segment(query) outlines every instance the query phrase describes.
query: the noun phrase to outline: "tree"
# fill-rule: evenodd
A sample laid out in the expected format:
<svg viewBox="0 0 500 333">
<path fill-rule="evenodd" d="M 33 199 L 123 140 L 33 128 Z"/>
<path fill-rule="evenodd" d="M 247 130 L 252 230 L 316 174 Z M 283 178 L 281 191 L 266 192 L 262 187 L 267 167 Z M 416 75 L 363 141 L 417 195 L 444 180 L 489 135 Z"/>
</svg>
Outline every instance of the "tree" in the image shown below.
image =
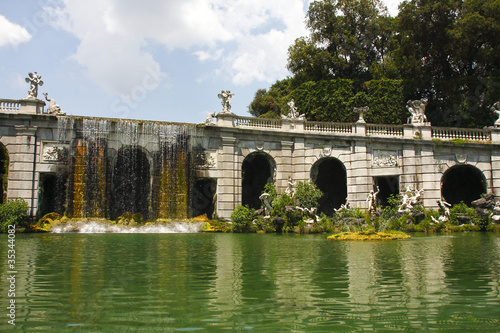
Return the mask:
<svg viewBox="0 0 500 333">
<path fill-rule="evenodd" d="M 402 3 L 398 19 L 398 41 L 393 53 L 396 65 L 399 69 L 408 91 L 412 91 L 415 98 L 425 97 L 429 99 L 427 114 L 430 121 L 435 125 L 479 127 L 491 124 L 492 118 L 489 108 L 498 96 L 498 86 L 495 87 L 495 77 L 499 76 L 498 67 L 500 63 L 500 0 L 413 0 Z"/>
<path fill-rule="evenodd" d="M 300 82 L 325 80 L 334 77 L 365 81 L 371 78 L 369 70 L 373 64 L 384 59 L 388 49 L 390 38 L 390 26 L 392 21 L 387 15 L 387 9 L 377 0 L 325 0 L 311 2 L 307 16 L 307 25 L 312 35 L 308 38 L 303 37 L 296 40 L 294 45 L 290 47 L 288 68 Z"/>
</svg>

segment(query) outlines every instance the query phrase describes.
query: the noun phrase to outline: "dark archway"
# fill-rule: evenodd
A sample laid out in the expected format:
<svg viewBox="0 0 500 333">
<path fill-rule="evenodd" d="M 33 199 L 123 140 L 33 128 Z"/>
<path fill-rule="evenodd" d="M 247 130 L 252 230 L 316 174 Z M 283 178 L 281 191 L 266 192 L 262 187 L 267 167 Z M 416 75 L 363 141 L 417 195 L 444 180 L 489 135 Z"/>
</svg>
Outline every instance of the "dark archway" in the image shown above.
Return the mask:
<svg viewBox="0 0 500 333">
<path fill-rule="evenodd" d="M 4 203 L 6 200 L 6 194 L 8 182 L 9 155 L 7 149 L 1 142 L 0 145 L 0 204 Z"/>
<path fill-rule="evenodd" d="M 119 150 L 117 156 L 113 172 L 112 195 L 112 219 L 115 219 L 126 212 L 142 214 L 146 220 L 149 216 L 150 180 L 150 164 L 146 155 L 143 151 L 137 148 L 126 147 Z"/>
<path fill-rule="evenodd" d="M 318 211 L 330 215 L 334 214 L 334 209 L 338 209 L 341 205 L 346 203 L 347 193 L 347 177 L 346 170 L 342 162 L 335 158 L 322 158 L 313 165 L 311 169 L 311 178 L 318 188 L 323 192 L 323 196 L 320 198 L 319 203 Z"/>
<path fill-rule="evenodd" d="M 242 204 L 247 205 L 251 208 L 257 209 L 261 207 L 261 202 L 259 198 L 263 191 L 266 184 L 274 181 L 273 176 L 274 176 L 275 164 L 273 158 L 264 153 L 252 153 L 245 158 L 242 165 Z"/>
<path fill-rule="evenodd" d="M 400 191 L 399 182 L 399 176 L 381 176 L 379 177 L 374 177 L 374 183 L 375 187 L 374 190 L 378 188 L 380 192 L 379 192 L 377 196 L 377 200 L 376 205 L 382 207 L 388 205 L 388 200 L 391 195 L 398 195 Z"/>
<path fill-rule="evenodd" d="M 191 204 L 192 202 L 191 216 L 195 217 L 201 215 L 206 214 L 209 219 L 213 219 L 214 209 L 214 199 L 216 191 L 216 180 L 209 178 L 200 178 L 195 181 L 192 191 L 192 197 Z"/>
<path fill-rule="evenodd" d="M 470 165 L 457 165 L 447 170 L 443 175 L 441 181 L 441 194 L 445 201 L 453 205 L 457 204 L 463 201 L 466 204 L 470 206 L 472 201 L 479 199 L 482 194 L 486 193 L 486 180 L 480 169 Z"/>
<path fill-rule="evenodd" d="M 38 217 L 43 217 L 45 214 L 55 212 L 62 215 L 65 213 L 66 205 L 67 175 L 63 174 L 49 173 L 40 173 L 40 185 L 39 202 Z"/>
</svg>

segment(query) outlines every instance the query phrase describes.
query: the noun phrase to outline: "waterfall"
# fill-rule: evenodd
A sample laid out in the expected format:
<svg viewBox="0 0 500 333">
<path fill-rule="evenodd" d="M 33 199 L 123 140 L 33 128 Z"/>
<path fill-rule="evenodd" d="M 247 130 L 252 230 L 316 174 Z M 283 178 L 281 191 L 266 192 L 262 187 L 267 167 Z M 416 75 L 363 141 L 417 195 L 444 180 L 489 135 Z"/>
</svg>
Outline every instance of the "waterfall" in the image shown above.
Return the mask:
<svg viewBox="0 0 500 333">
<path fill-rule="evenodd" d="M 199 135 L 194 126 L 130 120 L 61 117 L 58 126 L 59 131 L 58 136 L 59 142 L 72 142 L 68 158 L 69 166 L 67 206 L 66 213 L 71 218 L 99 218 L 116 219 L 124 213 L 139 214 L 143 220 L 170 219 L 181 219 L 190 217 L 194 174 L 193 137 Z"/>
</svg>

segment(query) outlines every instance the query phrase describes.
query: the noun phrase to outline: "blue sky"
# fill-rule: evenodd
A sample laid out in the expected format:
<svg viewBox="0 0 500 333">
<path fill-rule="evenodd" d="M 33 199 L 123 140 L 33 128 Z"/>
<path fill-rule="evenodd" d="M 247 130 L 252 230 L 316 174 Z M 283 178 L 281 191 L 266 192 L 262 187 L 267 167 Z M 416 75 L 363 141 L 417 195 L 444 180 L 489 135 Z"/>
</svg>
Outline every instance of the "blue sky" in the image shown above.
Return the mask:
<svg viewBox="0 0 500 333">
<path fill-rule="evenodd" d="M 248 116 L 248 106 L 258 88 L 269 88 L 272 83 L 289 75 L 286 69 L 287 50 L 297 37 L 308 35 L 304 22 L 310 0 L 85 0 L 26 0 L 20 1 L 0 0 L 0 98 L 20 99 L 26 96 L 29 86 L 24 80 L 29 72 L 37 71 L 45 83 L 39 90 L 39 99 L 45 91 L 68 114 L 77 115 L 196 123 L 203 122 L 209 112 L 220 111 L 222 107 L 217 95 L 223 88 L 235 94 L 231 110 L 238 115 Z M 398 1 L 384 1 L 392 15 L 397 14 Z"/>
</svg>

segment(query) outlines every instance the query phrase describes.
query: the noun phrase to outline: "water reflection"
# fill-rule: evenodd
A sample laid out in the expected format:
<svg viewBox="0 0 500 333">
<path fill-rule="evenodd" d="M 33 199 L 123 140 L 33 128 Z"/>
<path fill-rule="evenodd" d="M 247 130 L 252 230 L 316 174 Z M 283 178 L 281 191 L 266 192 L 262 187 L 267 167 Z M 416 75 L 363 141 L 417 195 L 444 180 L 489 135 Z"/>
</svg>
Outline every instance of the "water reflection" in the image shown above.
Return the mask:
<svg viewBox="0 0 500 333">
<path fill-rule="evenodd" d="M 493 234 L 459 234 L 451 236 L 426 236 L 400 242 L 343 242 L 327 241 L 324 236 L 209 234 L 105 234 L 93 235 L 71 234 L 47 234 L 43 235 L 17 235 L 16 317 L 18 330 L 26 331 L 125 331 L 226 330 L 289 331 L 340 331 L 471 330 L 494 331 L 499 324 L 500 304 L 500 236 Z M 6 259 L 0 262 L 1 272 L 0 293 L 7 295 Z M 7 256 L 7 237 L 0 238 L 0 259 Z M 0 331 L 10 328 L 5 321 L 0 323 Z"/>
</svg>

